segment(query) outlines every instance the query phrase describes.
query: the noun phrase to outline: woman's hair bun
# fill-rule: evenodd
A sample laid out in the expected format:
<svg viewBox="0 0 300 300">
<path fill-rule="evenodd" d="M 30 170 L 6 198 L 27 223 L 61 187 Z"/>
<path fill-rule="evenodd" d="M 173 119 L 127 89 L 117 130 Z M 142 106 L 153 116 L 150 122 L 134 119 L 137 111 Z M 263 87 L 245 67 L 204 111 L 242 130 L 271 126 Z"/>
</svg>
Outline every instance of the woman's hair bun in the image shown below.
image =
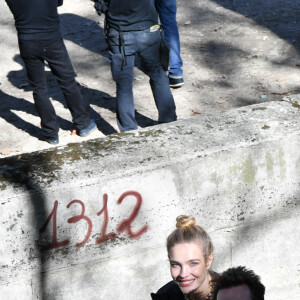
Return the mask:
<svg viewBox="0 0 300 300">
<path fill-rule="evenodd" d="M 189 227 L 194 227 L 196 223 L 195 218 L 191 216 L 189 216 L 181 215 L 177 217 L 176 220 L 177 221 L 176 226 L 177 229 L 187 229 Z"/>
</svg>

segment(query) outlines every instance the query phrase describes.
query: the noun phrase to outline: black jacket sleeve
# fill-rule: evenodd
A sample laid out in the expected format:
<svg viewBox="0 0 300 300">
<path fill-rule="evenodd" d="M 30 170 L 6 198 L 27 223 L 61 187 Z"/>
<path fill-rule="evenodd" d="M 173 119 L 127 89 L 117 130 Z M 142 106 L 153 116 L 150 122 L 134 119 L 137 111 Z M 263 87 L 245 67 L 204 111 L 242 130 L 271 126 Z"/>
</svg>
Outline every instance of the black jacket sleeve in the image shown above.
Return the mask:
<svg viewBox="0 0 300 300">
<path fill-rule="evenodd" d="M 58 0 L 58 5 L 56 6 L 62 6 L 63 4 L 63 0 Z"/>
<path fill-rule="evenodd" d="M 155 294 L 156 293 L 151 293 L 152 300 L 185 300 L 184 296 L 177 284 L 173 281 L 171 281 L 158 290 L 159 291 Z"/>
</svg>

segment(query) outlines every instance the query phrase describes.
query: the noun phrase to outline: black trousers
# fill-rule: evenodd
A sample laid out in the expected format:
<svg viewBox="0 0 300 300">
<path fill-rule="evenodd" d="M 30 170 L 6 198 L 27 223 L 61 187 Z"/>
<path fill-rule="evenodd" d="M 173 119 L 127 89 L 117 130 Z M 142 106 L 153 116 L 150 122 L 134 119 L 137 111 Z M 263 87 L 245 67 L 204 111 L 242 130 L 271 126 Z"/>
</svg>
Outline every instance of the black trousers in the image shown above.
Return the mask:
<svg viewBox="0 0 300 300">
<path fill-rule="evenodd" d="M 54 108 L 49 98 L 46 80 L 46 74 L 44 70 L 44 62 L 47 61 L 52 72 L 55 76 L 62 90 L 66 102 L 72 116 L 73 122 L 79 130 L 86 128 L 90 122 L 90 116 L 88 112 L 88 103 L 83 99 L 76 81 L 75 80 L 75 74 L 70 59 L 62 38 L 54 40 L 23 40 L 19 39 L 19 43 L 20 53 L 26 67 L 27 74 L 29 81 L 33 88 L 33 96 L 36 108 L 41 120 L 41 125 L 43 133 L 45 137 L 57 137 L 59 129 Z"/>
</svg>

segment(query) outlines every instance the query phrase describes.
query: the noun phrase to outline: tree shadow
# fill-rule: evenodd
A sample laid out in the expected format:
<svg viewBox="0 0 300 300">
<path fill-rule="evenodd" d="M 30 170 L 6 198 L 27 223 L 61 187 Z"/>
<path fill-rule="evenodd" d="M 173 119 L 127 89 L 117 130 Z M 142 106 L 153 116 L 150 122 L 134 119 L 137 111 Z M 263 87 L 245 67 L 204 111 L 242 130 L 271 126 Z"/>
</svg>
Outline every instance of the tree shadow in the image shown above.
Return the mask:
<svg viewBox="0 0 300 300">
<path fill-rule="evenodd" d="M 9 95 L 0 90 L 0 117 L 17 128 L 40 140 L 43 140 L 42 134 L 40 128 L 26 121 L 13 112 L 13 110 L 21 111 L 34 116 L 38 116 L 33 104 L 21 98 L 17 98 Z"/>
<path fill-rule="evenodd" d="M 72 42 L 77 45 L 95 53 L 100 54 L 103 56 L 108 57 L 107 46 L 104 34 L 103 28 L 96 22 L 90 19 L 75 14 L 67 13 L 63 13 L 65 14 L 60 14 L 60 18 L 62 26 L 61 27 L 62 34 L 64 39 Z"/>
<path fill-rule="evenodd" d="M 3 158 L 2 157 L 0 166 L 1 170 L 0 177 L 0 181 L 4 183 L 6 181 L 15 189 L 20 189 L 28 193 L 34 217 L 32 220 L 33 226 L 38 234 L 35 243 L 31 245 L 35 253 L 28 253 L 28 257 L 30 260 L 30 255 L 34 255 L 39 261 L 38 265 L 39 267 L 37 278 L 39 294 L 39 299 L 46 300 L 44 296 L 46 290 L 47 272 L 47 260 L 46 253 L 43 249 L 43 245 L 40 244 L 41 238 L 40 229 L 42 224 L 48 215 L 46 205 L 47 200 L 42 188 L 40 186 L 38 182 L 38 178 L 35 178 L 36 167 L 33 167 L 31 154 L 23 154 L 22 156 Z M 45 161 L 44 158 L 34 161 L 39 164 L 39 168 L 43 168 L 49 164 Z M 50 235 L 49 229 L 46 229 L 47 234 Z"/>
<path fill-rule="evenodd" d="M 237 97 L 232 100 L 232 105 L 235 107 L 240 107 L 252 105 L 258 104 L 271 101 L 268 98 L 264 99 L 261 98 L 257 99 L 242 97 Z"/>
<path fill-rule="evenodd" d="M 224 23 L 230 23 L 238 27 L 240 23 L 242 29 L 246 24 L 260 25 L 276 34 L 279 38 L 287 42 L 292 46 L 284 50 L 284 59 L 269 60 L 276 65 L 296 65 L 292 58 L 300 52 L 300 32 L 299 28 L 300 20 L 300 1 L 284 0 L 253 0 L 249 1 L 239 0 L 209 0 L 210 2 L 215 3 L 237 14 L 230 14 L 226 11 L 222 12 L 218 10 L 212 9 L 207 6 L 201 7 L 195 0 L 187 9 L 189 10 L 185 13 L 189 16 L 189 20 L 195 25 L 199 25 L 199 28 L 204 27 L 213 33 L 216 33 L 222 29 Z M 236 33 L 233 27 L 229 34 L 235 37 Z M 194 41 L 192 39 L 191 48 L 193 48 Z M 182 31 L 187 30 L 183 26 Z"/>
<path fill-rule="evenodd" d="M 194 2 L 188 9 L 189 18 L 194 25 L 198 24 L 200 28 L 203 27 L 213 34 L 222 31 L 223 24 L 231 24 L 238 28 L 240 23 L 242 29 L 247 22 L 248 25 L 257 24 L 270 30 L 280 38 L 288 42 L 292 46 L 284 50 L 284 55 L 283 59 L 277 58 L 274 61 L 271 56 L 269 60 L 272 64 L 280 66 L 284 65 L 289 66 L 295 66 L 294 58 L 300 50 L 300 32 L 299 28 L 300 20 L 300 2 L 288 0 L 290 4 L 286 4 L 286 0 L 253 0 L 249 1 L 239 0 L 209 0 L 227 9 L 237 13 L 236 15 L 220 11 L 205 7 L 200 7 L 199 4 Z M 241 49 L 234 47 L 229 43 L 222 43 L 210 42 L 204 45 L 201 40 L 198 44 L 196 39 L 192 39 L 188 47 L 192 50 L 196 49 L 202 51 L 201 56 L 205 56 L 207 60 L 211 59 L 213 61 L 223 56 L 231 49 L 234 51 L 229 55 L 232 65 L 228 64 L 226 66 L 230 71 L 237 67 L 235 63 L 235 58 L 246 57 L 250 54 Z M 233 27 L 229 35 L 235 37 L 236 33 Z M 218 67 L 216 62 L 211 69 L 217 69 Z M 182 31 L 188 30 L 183 27 Z"/>
<path fill-rule="evenodd" d="M 225 75 L 229 75 L 235 72 L 237 65 L 237 61 L 232 59 L 233 56 L 234 58 L 241 57 L 245 57 L 248 53 L 236 47 L 234 47 L 225 43 L 219 43 L 212 41 L 205 44 L 202 48 L 200 49 L 204 51 L 202 55 L 203 64 L 204 64 L 210 69 L 214 69 L 219 73 Z"/>
<path fill-rule="evenodd" d="M 81 94 L 82 94 L 84 98 L 88 99 L 89 103 L 98 107 L 106 109 L 115 114 L 116 118 L 116 109 L 117 101 L 115 97 L 113 97 L 106 93 L 95 89 L 89 88 L 85 86 L 80 85 Z M 139 126 L 143 128 L 151 126 L 158 124 L 158 122 L 142 114 L 135 110 L 135 117 L 137 122 Z M 109 125 L 111 128 L 107 127 L 107 122 L 103 123 L 103 117 L 102 120 L 97 121 L 99 124 L 100 122 L 101 130 L 104 134 L 108 135 L 116 132 L 114 128 Z M 99 113 L 92 109 L 91 116 L 92 118 L 99 119 Z M 113 128 L 113 130 L 110 129 Z"/>
<path fill-rule="evenodd" d="M 104 57 L 108 57 L 107 46 L 105 39 L 103 28 L 96 22 L 87 18 L 73 14 L 67 13 L 60 15 L 62 25 L 62 32 L 64 39 L 72 42 L 81 47 L 94 53 L 99 54 Z M 108 110 L 115 114 L 116 112 L 116 98 L 102 91 L 93 89 L 79 84 L 81 92 L 84 98 L 91 104 Z M 24 70 L 10 71 L 6 78 L 15 86 L 19 88 L 29 89 L 26 83 L 28 82 L 23 61 L 18 54 L 13 59 L 21 65 Z M 55 76 L 50 71 L 46 71 L 48 90 L 48 95 L 54 100 L 59 102 L 67 109 L 62 93 L 58 86 Z M 100 115 L 97 111 L 90 107 L 90 113 L 92 118 L 95 119 L 99 130 L 105 135 L 109 135 L 117 132 L 115 128 L 112 126 L 104 119 Z M 142 128 L 158 124 L 158 122 L 136 111 L 136 120 L 138 124 Z M 61 128 L 65 130 L 71 130 L 75 128 L 72 123 L 63 119 L 58 116 L 58 121 Z M 138 59 L 135 65 L 140 69 Z"/>
<path fill-rule="evenodd" d="M 18 98 L 7 94 L 0 90 L 0 117 L 8 123 L 16 127 L 16 128 L 25 132 L 31 136 L 36 138 L 39 140 L 44 140 L 44 138 L 40 127 L 38 127 L 20 117 L 13 111 L 17 111 L 24 112 L 28 114 L 39 118 L 34 104 L 22 98 Z M 71 122 L 62 118 L 57 115 L 57 120 L 60 128 L 64 130 L 71 130 L 75 126 Z M 29 89 L 31 88 L 25 85 L 25 89 Z"/>
<path fill-rule="evenodd" d="M 253 0 L 249 1 L 239 0 L 210 0 L 226 8 L 252 19 L 259 24 L 267 28 L 273 32 L 278 36 L 291 44 L 300 52 L 300 33 L 299 29 L 300 19 L 300 1 L 289 1 L 289 3 L 285 0 L 272 0 L 268 1 L 260 0 Z"/>
<path fill-rule="evenodd" d="M 1 98 L 1 102 L 4 106 L 5 110 L 3 108 L 3 116 L 8 122 L 17 118 L 20 124 L 16 122 L 9 122 L 18 128 L 24 130 L 23 125 L 25 129 L 28 127 L 29 123 L 25 121 L 20 122 L 20 118 L 13 113 L 9 114 L 7 112 L 13 109 L 27 112 L 33 114 L 34 116 L 38 116 L 34 104 L 31 103 L 22 99 L 22 101 L 15 101 L 20 99 L 8 95 L 2 92 Z M 24 90 L 25 91 L 32 91 L 30 86 L 26 75 L 24 63 L 18 54 L 14 57 L 14 61 L 18 62 L 23 68 L 22 70 L 14 71 L 10 71 L 7 75 L 8 80 L 16 87 Z M 50 71 L 46 71 L 46 75 L 48 88 L 48 96 L 54 100 L 59 102 L 63 105 L 65 109 L 68 109 L 61 91 L 54 75 Z M 99 130 L 106 135 L 108 135 L 116 132 L 116 130 L 107 122 L 95 111 L 91 107 L 90 109 L 91 117 L 97 120 L 97 125 Z M 73 123 L 60 117 L 61 116 L 57 115 L 57 119 L 60 129 L 72 131 L 74 127 Z M 97 97 L 103 97 L 106 99 L 114 99 L 107 94 L 103 92 L 99 91 Z M 41 138 L 42 134 L 37 136 L 32 130 L 24 131 L 28 132 L 32 136 Z M 30 112 L 26 109 L 30 105 Z M 12 117 L 17 116 L 14 118 Z"/>
</svg>

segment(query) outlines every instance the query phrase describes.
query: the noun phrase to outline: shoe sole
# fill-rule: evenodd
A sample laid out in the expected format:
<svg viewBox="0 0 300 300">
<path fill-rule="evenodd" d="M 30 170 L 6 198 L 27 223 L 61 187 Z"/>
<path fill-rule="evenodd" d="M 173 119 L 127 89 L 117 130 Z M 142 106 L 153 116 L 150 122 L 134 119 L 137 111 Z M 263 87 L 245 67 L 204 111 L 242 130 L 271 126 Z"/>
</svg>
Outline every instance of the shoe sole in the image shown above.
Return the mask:
<svg viewBox="0 0 300 300">
<path fill-rule="evenodd" d="M 54 141 L 44 140 L 51 145 L 58 145 L 59 144 L 59 140 L 55 141 Z"/>
<path fill-rule="evenodd" d="M 184 82 L 175 84 L 170 84 L 168 85 L 172 88 L 176 88 L 180 87 L 184 85 Z"/>
<path fill-rule="evenodd" d="M 84 134 L 79 134 L 80 137 L 86 137 L 87 136 L 96 130 L 97 127 L 96 124 L 95 125 L 91 130 Z"/>
</svg>

